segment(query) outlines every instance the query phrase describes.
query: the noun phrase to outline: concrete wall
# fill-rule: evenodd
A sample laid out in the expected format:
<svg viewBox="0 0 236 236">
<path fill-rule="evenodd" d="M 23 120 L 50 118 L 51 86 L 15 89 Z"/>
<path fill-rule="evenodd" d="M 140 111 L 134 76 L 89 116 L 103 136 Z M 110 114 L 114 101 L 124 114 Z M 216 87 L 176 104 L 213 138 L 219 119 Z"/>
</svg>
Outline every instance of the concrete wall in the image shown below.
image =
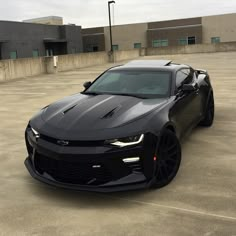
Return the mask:
<svg viewBox="0 0 236 236">
<path fill-rule="evenodd" d="M 229 14 L 213 16 L 202 17 L 203 37 L 203 43 L 211 43 L 211 37 L 220 37 L 220 41 L 223 42 L 229 42 L 236 41 L 236 13 L 232 13 L 234 14 Z"/>
<path fill-rule="evenodd" d="M 41 74 L 46 73 L 45 58 L 41 57 L 42 58 L 31 58 L 12 60 L 0 60 L 0 82 L 8 80 L 20 78 L 24 77 L 40 75 Z"/>
<path fill-rule="evenodd" d="M 54 67 L 54 57 L 27 58 L 14 60 L 0 60 L 0 82 L 8 80 L 38 75 L 46 73 L 54 73 L 71 70 L 98 65 L 109 63 L 110 58 L 107 52 L 98 52 L 94 53 L 90 53 L 76 54 L 64 55 L 58 56 L 57 67 Z M 114 56 L 115 62 L 126 60 L 130 60 L 139 57 L 140 49 L 136 49 L 134 50 L 124 51 L 120 51 L 114 52 Z"/>
<path fill-rule="evenodd" d="M 114 58 L 115 62 L 118 62 L 124 60 L 128 60 L 138 58 L 140 55 L 140 49 L 135 49 L 131 50 L 122 51 L 118 50 L 120 51 L 115 51 L 114 54 Z"/>
<path fill-rule="evenodd" d="M 198 44 L 194 45 L 178 46 L 163 47 L 157 48 L 147 48 L 146 53 L 146 55 L 163 55 L 182 54 L 202 53 L 221 52 L 232 51 L 236 51 L 236 42 L 232 42 L 228 43 L 224 43 L 208 44 Z"/>
<path fill-rule="evenodd" d="M 10 60 L 0 60 L 0 82 L 13 79 L 26 77 L 38 75 L 45 73 L 55 73 L 63 71 L 72 70 L 80 68 L 87 67 L 109 63 L 110 58 L 107 52 L 98 52 L 94 53 L 75 54 L 58 56 L 58 60 L 57 67 L 54 67 L 53 57 L 28 58 L 24 59 Z M 152 55 L 161 55 L 202 53 L 217 52 L 236 51 L 236 42 L 229 43 L 206 44 L 179 46 L 156 48 L 138 49 L 123 51 L 115 51 L 114 56 L 115 62 L 135 59 L 145 54 L 149 56 Z"/>
<path fill-rule="evenodd" d="M 58 72 L 63 71 L 86 67 L 108 63 L 108 56 L 106 52 L 98 52 L 94 53 L 86 53 L 80 54 L 66 55 L 58 56 L 58 64 L 57 69 L 58 67 Z"/>
<path fill-rule="evenodd" d="M 138 24 L 120 25 L 118 25 L 112 26 L 112 31 L 113 45 L 117 45 L 119 46 L 119 50 L 129 50 L 134 49 L 134 43 L 141 43 L 141 47 L 146 47 L 147 43 L 146 44 L 146 39 L 147 23 L 142 23 Z M 106 51 L 110 51 L 110 44 L 109 27 L 105 27 L 104 29 L 105 39 Z"/>
<path fill-rule="evenodd" d="M 109 56 L 107 52 L 95 52 L 91 53 L 87 53 L 70 55 L 66 55 L 58 56 L 58 60 L 57 71 L 60 72 L 70 70 L 98 65 L 103 65 L 101 64 L 109 63 L 111 58 Z M 133 59 L 138 58 L 140 54 L 140 50 L 138 49 L 133 49 L 135 50 L 121 51 L 115 51 L 114 54 L 114 62 L 116 62 Z M 53 72 L 54 71 L 49 68 L 48 69 L 48 73 L 49 71 Z M 50 63 L 49 61 L 46 63 Z"/>
</svg>

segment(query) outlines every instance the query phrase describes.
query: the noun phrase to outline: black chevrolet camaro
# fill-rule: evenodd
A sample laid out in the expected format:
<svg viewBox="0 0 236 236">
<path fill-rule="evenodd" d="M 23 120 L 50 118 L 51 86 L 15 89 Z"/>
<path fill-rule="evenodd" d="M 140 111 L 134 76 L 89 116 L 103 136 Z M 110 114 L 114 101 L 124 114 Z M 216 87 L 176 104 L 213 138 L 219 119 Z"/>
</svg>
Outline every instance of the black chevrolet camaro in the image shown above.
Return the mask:
<svg viewBox="0 0 236 236">
<path fill-rule="evenodd" d="M 104 72 L 93 82 L 84 83 L 85 91 L 62 99 L 44 108 L 30 120 L 25 132 L 25 137 L 28 154 L 25 164 L 31 175 L 39 181 L 56 186 L 72 189 L 109 192 L 150 187 L 160 188 L 170 183 L 177 173 L 181 162 L 181 148 L 179 140 L 194 127 L 198 125 L 211 126 L 214 118 L 214 101 L 213 92 L 208 73 L 204 70 L 195 70 L 189 66 L 181 64 L 176 64 L 166 60 L 136 60 L 121 66 L 114 67 Z"/>
</svg>

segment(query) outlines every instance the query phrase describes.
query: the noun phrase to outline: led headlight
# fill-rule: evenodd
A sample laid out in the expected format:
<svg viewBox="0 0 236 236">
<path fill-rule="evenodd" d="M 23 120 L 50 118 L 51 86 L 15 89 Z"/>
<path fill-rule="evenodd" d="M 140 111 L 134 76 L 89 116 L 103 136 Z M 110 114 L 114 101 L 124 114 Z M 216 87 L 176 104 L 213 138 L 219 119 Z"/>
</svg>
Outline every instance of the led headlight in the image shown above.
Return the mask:
<svg viewBox="0 0 236 236">
<path fill-rule="evenodd" d="M 36 130 L 31 127 L 31 129 L 35 137 L 38 138 L 40 137 L 40 135 Z"/>
<path fill-rule="evenodd" d="M 142 142 L 144 137 L 144 134 L 139 135 L 133 136 L 122 138 L 110 140 L 106 140 L 105 143 L 105 144 L 116 145 L 114 146 L 124 147 L 138 144 Z"/>
</svg>

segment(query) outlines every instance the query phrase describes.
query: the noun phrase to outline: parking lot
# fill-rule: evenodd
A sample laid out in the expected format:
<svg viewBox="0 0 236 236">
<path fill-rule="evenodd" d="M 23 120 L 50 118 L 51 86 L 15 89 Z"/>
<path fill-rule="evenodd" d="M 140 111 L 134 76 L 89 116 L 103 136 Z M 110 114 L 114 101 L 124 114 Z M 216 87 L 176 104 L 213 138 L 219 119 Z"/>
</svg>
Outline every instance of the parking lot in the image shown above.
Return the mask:
<svg viewBox="0 0 236 236">
<path fill-rule="evenodd" d="M 164 188 L 157 190 L 144 190 L 107 194 L 67 191 L 42 184 L 31 178 L 23 163 L 27 154 L 24 142 L 24 130 L 29 120 L 39 109 L 60 98 L 81 91 L 83 83 L 93 79 L 112 64 L 109 64 L 51 75 L 44 75 L 31 78 L 27 78 L 0 84 L 0 181 L 0 235 L 133 235 L 202 235 L 209 236 L 216 235 L 225 236 L 236 235 L 236 51 L 228 53 L 196 54 L 155 57 L 145 57 L 145 59 L 156 59 L 167 58 L 175 61 L 189 64 L 196 68 L 208 69 L 211 78 L 215 95 L 216 114 L 214 125 L 210 128 L 196 128 L 193 132 L 182 144 L 182 160 L 181 167 L 177 176 L 171 184 Z"/>
</svg>

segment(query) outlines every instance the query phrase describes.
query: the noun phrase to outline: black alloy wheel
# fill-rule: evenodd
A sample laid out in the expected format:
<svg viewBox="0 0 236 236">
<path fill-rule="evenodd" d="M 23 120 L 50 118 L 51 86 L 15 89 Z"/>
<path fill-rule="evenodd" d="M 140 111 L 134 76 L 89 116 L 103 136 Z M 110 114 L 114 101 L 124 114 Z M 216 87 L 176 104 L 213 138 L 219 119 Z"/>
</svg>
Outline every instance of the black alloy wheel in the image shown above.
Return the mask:
<svg viewBox="0 0 236 236">
<path fill-rule="evenodd" d="M 180 165 L 181 159 L 181 147 L 178 139 L 174 133 L 173 132 L 169 130 L 165 130 L 162 135 L 158 144 L 156 155 L 154 180 L 152 186 L 152 187 L 156 188 L 160 188 L 165 186 L 169 184 L 177 174 Z"/>
<path fill-rule="evenodd" d="M 204 119 L 200 122 L 200 125 L 204 126 L 209 127 L 213 124 L 214 118 L 214 100 L 213 93 L 210 94 L 212 95 L 210 95 L 206 111 Z"/>
</svg>

